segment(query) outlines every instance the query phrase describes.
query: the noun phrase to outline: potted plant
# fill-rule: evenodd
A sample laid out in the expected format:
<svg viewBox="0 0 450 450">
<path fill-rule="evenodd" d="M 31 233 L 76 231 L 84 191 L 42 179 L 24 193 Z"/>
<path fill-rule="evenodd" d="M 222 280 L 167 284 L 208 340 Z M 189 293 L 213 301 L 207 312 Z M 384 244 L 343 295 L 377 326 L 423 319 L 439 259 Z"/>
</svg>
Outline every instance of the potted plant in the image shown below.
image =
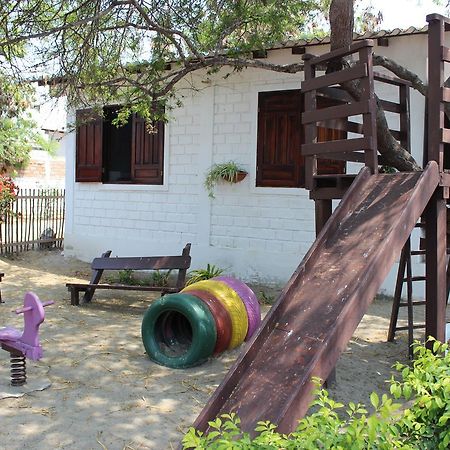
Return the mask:
<svg viewBox="0 0 450 450">
<path fill-rule="evenodd" d="M 211 167 L 206 176 L 204 184 L 210 198 L 214 198 L 214 189 L 217 183 L 222 180 L 231 183 L 235 183 L 239 182 L 243 180 L 247 174 L 245 170 L 232 161 L 230 161 L 225 163 L 215 164 Z"/>
</svg>

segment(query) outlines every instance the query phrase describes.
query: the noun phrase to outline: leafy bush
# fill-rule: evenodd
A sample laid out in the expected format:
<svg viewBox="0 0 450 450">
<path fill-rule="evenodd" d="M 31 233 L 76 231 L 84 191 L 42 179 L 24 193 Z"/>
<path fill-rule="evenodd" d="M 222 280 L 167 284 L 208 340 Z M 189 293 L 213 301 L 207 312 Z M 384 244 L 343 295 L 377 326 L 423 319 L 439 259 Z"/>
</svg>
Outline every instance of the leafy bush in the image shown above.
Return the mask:
<svg viewBox="0 0 450 450">
<path fill-rule="evenodd" d="M 271 305 L 274 303 L 275 299 L 275 295 L 269 294 L 264 291 L 260 291 L 258 298 L 261 305 L 262 304 L 267 305 Z"/>
<path fill-rule="evenodd" d="M 268 422 L 259 422 L 255 430 L 258 434 L 254 438 L 240 429 L 240 419 L 234 414 L 225 414 L 209 423 L 211 431 L 205 434 L 190 428 L 183 440 L 183 449 L 261 449 L 268 450 L 285 449 L 308 450 L 325 449 L 360 450 L 372 449 L 382 450 L 445 449 L 449 448 L 450 438 L 450 354 L 446 352 L 449 346 L 430 339 L 434 353 L 417 343 L 414 348 L 415 358 L 412 368 L 401 364 L 396 365 L 402 376 L 401 381 L 391 380 L 391 392 L 394 397 L 408 402 L 408 406 L 403 409 L 385 394 L 380 398 L 375 392 L 370 395 L 371 410 L 370 414 L 364 405 L 349 403 L 342 415 L 344 405 L 331 399 L 325 389 L 319 389 L 312 404 L 314 412 L 300 421 L 295 431 L 287 435 L 278 433 L 275 425 Z M 321 380 L 314 380 L 319 384 Z"/>
<path fill-rule="evenodd" d="M 11 208 L 12 204 L 16 199 L 18 194 L 18 188 L 15 184 L 10 177 L 1 175 L 0 178 L 0 221 L 2 221 L 7 213 L 11 212 Z"/>
<path fill-rule="evenodd" d="M 134 274 L 132 269 L 123 269 L 125 270 L 120 270 L 118 273 L 118 280 L 120 284 L 127 285 L 135 285 L 136 283 L 136 279 L 134 278 Z"/>
<path fill-rule="evenodd" d="M 200 269 L 194 270 L 189 273 L 189 277 L 185 285 L 190 285 L 199 281 L 207 280 L 221 275 L 224 271 L 224 270 L 212 264 L 211 266 L 208 262 L 206 269 Z"/>
<path fill-rule="evenodd" d="M 168 286 L 169 278 L 170 278 L 171 270 L 165 271 L 155 270 L 152 274 L 152 285 L 155 286 L 160 287 L 164 287 Z"/>
<path fill-rule="evenodd" d="M 133 286 L 152 286 L 163 287 L 167 286 L 170 278 L 171 270 L 166 271 L 162 271 L 158 270 L 152 271 L 151 277 L 136 277 L 134 271 L 131 269 L 125 269 L 118 272 L 118 282 L 121 284 Z M 117 281 L 112 277 L 109 281 L 113 283 Z"/>
<path fill-rule="evenodd" d="M 411 401 L 412 405 L 405 410 L 402 421 L 397 425 L 405 441 L 412 444 L 414 448 L 423 449 L 450 449 L 450 353 L 448 353 L 448 344 L 443 344 L 430 338 L 429 342 L 433 343 L 433 352 L 417 344 L 414 349 L 415 359 L 412 368 L 398 363 L 396 365 L 396 369 L 402 372 L 402 382 L 391 380 L 391 393 L 397 398 L 403 397 L 406 401 Z"/>
</svg>

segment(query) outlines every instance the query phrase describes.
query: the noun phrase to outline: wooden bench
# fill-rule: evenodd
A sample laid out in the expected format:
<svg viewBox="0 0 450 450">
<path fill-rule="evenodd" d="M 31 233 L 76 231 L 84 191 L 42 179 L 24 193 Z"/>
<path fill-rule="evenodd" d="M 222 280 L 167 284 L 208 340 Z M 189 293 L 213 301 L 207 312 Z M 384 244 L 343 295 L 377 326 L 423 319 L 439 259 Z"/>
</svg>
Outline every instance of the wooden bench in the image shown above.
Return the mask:
<svg viewBox="0 0 450 450">
<path fill-rule="evenodd" d="M 186 274 L 191 262 L 190 251 L 191 244 L 189 242 L 184 248 L 180 256 L 129 257 L 116 257 L 110 258 L 111 251 L 104 252 L 101 257 L 94 259 L 91 265 L 92 273 L 90 283 L 65 283 L 71 294 L 71 305 L 79 305 L 79 293 L 84 291 L 83 303 L 90 302 L 94 294 L 97 289 L 114 289 L 127 290 L 150 291 L 158 291 L 163 294 L 179 292 L 185 286 Z M 118 284 L 100 284 L 100 280 L 103 274 L 104 270 L 178 270 L 178 274 L 176 285 L 172 287 L 168 286 L 141 286 Z"/>
</svg>

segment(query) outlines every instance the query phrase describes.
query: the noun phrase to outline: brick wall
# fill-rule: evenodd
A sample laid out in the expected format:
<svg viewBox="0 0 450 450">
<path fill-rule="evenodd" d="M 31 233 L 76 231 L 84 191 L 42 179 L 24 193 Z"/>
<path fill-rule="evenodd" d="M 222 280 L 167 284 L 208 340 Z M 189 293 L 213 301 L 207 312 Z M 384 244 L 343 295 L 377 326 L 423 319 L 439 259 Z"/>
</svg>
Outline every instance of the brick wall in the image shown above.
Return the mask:
<svg viewBox="0 0 450 450">
<path fill-rule="evenodd" d="M 23 169 L 19 171 L 15 179 L 20 187 L 34 188 L 35 187 L 46 187 L 50 186 L 55 187 L 64 187 L 66 171 L 65 166 L 65 158 L 60 156 L 54 157 L 47 153 L 41 150 L 33 150 L 31 153 L 31 158 L 29 164 Z"/>
</svg>

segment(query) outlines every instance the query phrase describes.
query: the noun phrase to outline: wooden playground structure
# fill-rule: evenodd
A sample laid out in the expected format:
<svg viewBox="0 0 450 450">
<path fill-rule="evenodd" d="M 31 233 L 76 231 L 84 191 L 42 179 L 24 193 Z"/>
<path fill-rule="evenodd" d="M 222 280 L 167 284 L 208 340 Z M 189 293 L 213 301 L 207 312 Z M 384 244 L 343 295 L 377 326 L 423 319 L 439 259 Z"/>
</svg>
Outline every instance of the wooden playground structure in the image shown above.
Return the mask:
<svg viewBox="0 0 450 450">
<path fill-rule="evenodd" d="M 445 340 L 445 320 L 447 293 L 447 206 L 450 183 L 450 166 L 444 158 L 444 144 L 450 144 L 450 129 L 445 128 L 445 104 L 450 102 L 450 89 L 444 85 L 444 64 L 450 61 L 450 50 L 444 43 L 445 31 L 450 31 L 450 19 L 437 15 L 430 15 L 428 35 L 428 85 L 426 145 L 424 149 L 424 169 L 420 172 L 379 173 L 376 115 L 377 109 L 374 82 L 387 83 L 398 90 L 398 102 L 379 101 L 386 111 L 399 114 L 399 128 L 391 133 L 409 151 L 409 83 L 397 78 L 374 73 L 372 65 L 372 41 L 366 41 L 317 57 L 305 55 L 305 81 L 301 84 L 305 97 L 305 110 L 302 121 L 305 126 L 305 143 L 302 147 L 306 168 L 306 186 L 315 202 L 317 238 L 259 328 L 193 425 L 202 432 L 208 429 L 208 421 L 223 413 L 235 412 L 241 419 L 242 429 L 251 433 L 259 420 L 269 420 L 278 425 L 280 432 L 290 432 L 307 411 L 313 390 L 312 377 L 327 379 L 381 284 L 404 247 L 417 223 L 421 223 L 425 233 L 426 297 L 425 334 L 441 341 Z M 341 161 L 363 163 L 364 167 L 358 174 L 340 173 L 321 175 L 317 174 L 317 159 L 331 159 Z M 317 142 L 317 126 L 341 130 L 352 135 L 330 142 Z M 350 56 L 354 59 L 352 65 L 336 72 L 324 73 L 324 67 Z M 316 109 L 317 99 L 322 96 L 334 99 L 334 106 Z M 400 265 L 402 283 L 406 264 L 405 256 Z M 342 199 L 337 208 L 332 212 L 333 199 Z M 413 280 L 409 269 L 407 277 L 409 288 Z M 363 117 L 361 122 L 352 121 L 353 116 Z M 391 332 L 397 330 L 396 323 L 391 323 Z M 412 335 L 412 318 L 408 326 Z M 360 87 L 354 95 L 354 85 Z M 408 301 L 412 296 L 408 288 Z"/>
</svg>

